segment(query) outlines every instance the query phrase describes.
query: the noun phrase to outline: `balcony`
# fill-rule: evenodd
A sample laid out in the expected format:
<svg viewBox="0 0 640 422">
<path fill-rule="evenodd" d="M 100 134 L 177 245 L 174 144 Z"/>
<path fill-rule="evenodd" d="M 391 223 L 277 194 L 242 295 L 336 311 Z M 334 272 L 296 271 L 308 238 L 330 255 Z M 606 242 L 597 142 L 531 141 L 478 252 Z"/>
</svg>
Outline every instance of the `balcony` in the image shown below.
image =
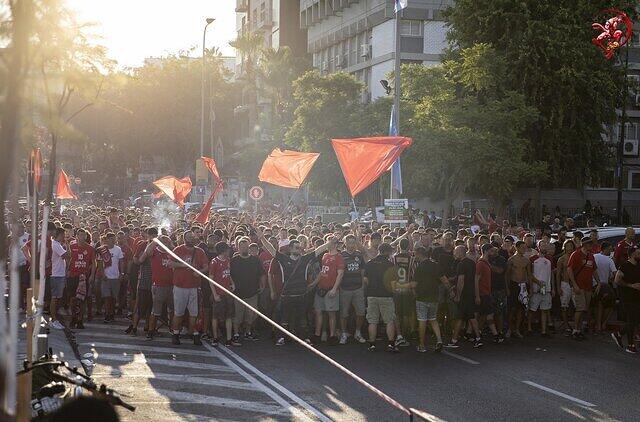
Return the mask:
<svg viewBox="0 0 640 422">
<path fill-rule="evenodd" d="M 271 30 L 274 25 L 273 17 L 270 13 L 266 13 L 258 19 L 255 30 Z"/>
<path fill-rule="evenodd" d="M 247 13 L 249 9 L 249 0 L 236 0 L 236 5 L 235 12 L 238 13 Z"/>
</svg>

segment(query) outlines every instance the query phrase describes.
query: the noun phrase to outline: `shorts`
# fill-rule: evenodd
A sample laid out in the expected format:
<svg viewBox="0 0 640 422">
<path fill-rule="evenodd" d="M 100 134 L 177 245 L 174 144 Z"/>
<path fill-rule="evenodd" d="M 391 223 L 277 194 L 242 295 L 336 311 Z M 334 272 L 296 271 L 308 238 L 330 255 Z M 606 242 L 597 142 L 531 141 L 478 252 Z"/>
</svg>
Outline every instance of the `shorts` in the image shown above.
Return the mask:
<svg viewBox="0 0 640 422">
<path fill-rule="evenodd" d="M 510 290 L 508 300 L 508 306 L 512 309 L 518 309 L 518 307 L 522 308 L 526 308 L 526 304 L 523 303 L 523 299 L 521 296 L 521 291 L 523 291 L 521 286 L 528 284 L 525 282 L 515 282 L 511 281 L 510 284 Z M 526 300 L 528 304 L 528 296 Z"/>
<path fill-rule="evenodd" d="M 481 301 L 481 305 L 477 306 L 477 311 L 480 315 L 485 316 L 496 314 L 496 310 L 493 304 L 493 299 L 491 295 L 484 295 L 480 297 Z"/>
<path fill-rule="evenodd" d="M 336 291 L 336 295 L 331 298 L 328 291 L 324 296 L 321 296 L 316 292 L 314 296 L 314 302 L 313 306 L 316 311 L 321 312 L 338 312 L 340 305 L 340 293 Z"/>
<path fill-rule="evenodd" d="M 572 297 L 576 312 L 583 312 L 588 310 L 591 302 L 592 292 L 590 291 L 581 290 L 580 294 L 573 292 Z"/>
<path fill-rule="evenodd" d="M 396 317 L 396 312 L 393 297 L 367 297 L 367 305 L 366 318 L 368 323 L 376 325 L 380 322 L 380 316 L 385 324 L 389 324 L 394 322 Z"/>
<path fill-rule="evenodd" d="M 50 280 L 51 290 L 51 298 L 58 299 L 63 297 L 66 284 L 66 277 L 55 277 L 51 276 L 49 280 Z"/>
<path fill-rule="evenodd" d="M 162 315 L 163 309 L 166 304 L 168 310 L 173 310 L 173 286 L 157 286 L 153 285 L 151 290 L 152 294 L 152 311 L 154 316 L 159 317 Z"/>
<path fill-rule="evenodd" d="M 492 301 L 495 312 L 501 314 L 506 310 L 507 306 L 507 299 L 506 290 L 497 290 L 491 293 Z"/>
<path fill-rule="evenodd" d="M 174 286 L 173 289 L 174 313 L 175 316 L 180 317 L 184 316 L 186 310 L 188 310 L 190 318 L 196 318 L 198 314 L 198 288 L 185 288 Z"/>
<path fill-rule="evenodd" d="M 534 312 L 539 310 L 546 311 L 550 310 L 552 306 L 552 297 L 550 293 L 543 294 L 539 292 L 532 294 L 530 298 L 529 305 L 529 310 Z"/>
<path fill-rule="evenodd" d="M 568 282 L 563 281 L 562 283 L 561 281 L 561 291 L 560 298 L 561 308 L 565 308 L 565 309 L 569 307 L 572 296 L 572 292 L 573 292 L 571 284 Z"/>
<path fill-rule="evenodd" d="M 364 289 L 365 288 L 361 287 L 355 290 L 349 290 L 341 289 L 339 297 L 340 302 L 339 305 L 340 310 L 340 314 L 342 318 L 348 318 L 351 306 L 354 307 L 356 316 L 360 316 L 361 317 L 365 315 L 365 302 Z"/>
<path fill-rule="evenodd" d="M 438 303 L 436 302 L 430 302 L 416 301 L 416 308 L 417 320 L 422 322 L 429 321 L 433 321 L 437 319 Z"/>
<path fill-rule="evenodd" d="M 409 318 L 414 316 L 416 311 L 416 305 L 415 294 L 410 290 L 407 291 L 395 292 L 393 297 L 396 311 L 396 315 L 400 318 Z"/>
<path fill-rule="evenodd" d="M 228 319 L 233 319 L 235 315 L 235 306 L 233 297 L 226 294 L 220 294 L 220 302 L 215 302 L 212 297 L 212 312 L 213 318 L 220 321 L 224 321 Z"/>
<path fill-rule="evenodd" d="M 235 315 L 234 320 L 235 324 L 239 327 L 242 323 L 246 323 L 248 325 L 252 324 L 255 319 L 256 313 L 250 309 L 239 301 L 235 300 L 234 306 L 235 310 Z M 258 303 L 258 294 L 256 293 L 255 295 L 248 298 L 241 298 L 246 302 L 253 307 L 257 309 Z"/>
<path fill-rule="evenodd" d="M 101 292 L 102 298 L 117 298 L 119 294 L 120 288 L 120 279 L 113 279 L 103 278 L 101 285 Z"/>
<path fill-rule="evenodd" d="M 594 295 L 592 299 L 595 304 L 602 304 L 603 307 L 607 308 L 615 306 L 615 301 L 616 297 L 612 287 L 607 283 L 604 284 L 600 283 L 600 289 L 597 295 Z"/>
<path fill-rule="evenodd" d="M 476 305 L 474 299 L 461 299 L 459 303 L 456 304 L 456 319 L 464 321 L 471 319 L 475 319 L 475 313 L 478 312 L 479 306 Z"/>
<path fill-rule="evenodd" d="M 153 305 L 153 301 L 152 292 L 149 290 L 138 290 L 137 293 L 136 310 L 139 317 L 144 319 L 148 318 L 152 310 Z"/>
<path fill-rule="evenodd" d="M 79 276 L 74 276 L 76 277 L 68 277 L 66 283 L 67 293 L 68 297 L 73 298 L 77 297 L 76 296 L 76 292 L 79 284 Z M 87 278 L 87 284 L 88 282 L 88 276 Z"/>
</svg>

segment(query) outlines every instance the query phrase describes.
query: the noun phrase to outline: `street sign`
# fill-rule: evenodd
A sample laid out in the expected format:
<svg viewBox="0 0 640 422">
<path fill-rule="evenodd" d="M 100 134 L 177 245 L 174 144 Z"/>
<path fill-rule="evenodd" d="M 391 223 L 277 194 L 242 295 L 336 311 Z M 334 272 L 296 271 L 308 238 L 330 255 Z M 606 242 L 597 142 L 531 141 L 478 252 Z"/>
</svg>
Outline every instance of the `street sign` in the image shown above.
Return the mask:
<svg viewBox="0 0 640 422">
<path fill-rule="evenodd" d="M 264 191 L 262 187 L 258 186 L 254 186 L 249 189 L 249 197 L 255 201 L 259 201 L 263 198 L 264 194 Z"/>
<path fill-rule="evenodd" d="M 384 199 L 384 223 L 388 224 L 393 223 L 407 224 L 409 219 L 408 206 L 408 199 Z"/>
</svg>

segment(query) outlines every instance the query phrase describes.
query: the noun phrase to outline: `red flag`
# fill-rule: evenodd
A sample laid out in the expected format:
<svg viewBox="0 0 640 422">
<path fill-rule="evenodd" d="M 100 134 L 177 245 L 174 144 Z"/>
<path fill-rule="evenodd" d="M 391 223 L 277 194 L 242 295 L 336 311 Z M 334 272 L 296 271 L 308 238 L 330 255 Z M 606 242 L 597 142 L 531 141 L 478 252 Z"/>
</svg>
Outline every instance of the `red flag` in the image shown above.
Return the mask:
<svg viewBox="0 0 640 422">
<path fill-rule="evenodd" d="M 214 177 L 215 181 L 217 181 L 221 180 L 217 166 L 213 158 L 205 157 L 200 157 L 203 161 L 206 167 L 207 167 Z"/>
<path fill-rule="evenodd" d="M 31 195 L 35 194 L 33 193 L 34 183 L 36 191 L 40 191 L 42 176 L 42 160 L 40 150 L 39 148 L 34 148 L 31 152 L 29 162 L 29 169 L 28 173 L 29 177 L 29 181 L 28 188 Z"/>
<path fill-rule="evenodd" d="M 62 168 L 59 171 L 59 176 L 57 185 L 56 194 L 57 199 L 77 199 L 77 197 L 70 188 L 69 179 L 67 175 Z"/>
<path fill-rule="evenodd" d="M 279 186 L 290 188 L 299 188 L 306 178 L 320 154 L 318 153 L 308 153 L 286 150 L 282 150 L 275 148 L 268 156 L 264 162 L 259 175 L 259 180 Z"/>
<path fill-rule="evenodd" d="M 194 220 L 196 222 L 203 224 L 207 222 L 211 208 L 217 194 L 222 191 L 222 184 L 223 183 L 219 182 L 200 212 Z"/>
<path fill-rule="evenodd" d="M 373 137 L 369 138 L 339 139 L 332 139 L 332 143 L 349 189 L 353 198 L 365 189 L 381 175 L 390 169 L 393 164 L 403 151 L 412 144 L 412 139 L 405 137 Z"/>
<path fill-rule="evenodd" d="M 189 177 L 178 179 L 174 176 L 167 176 L 153 182 L 153 184 L 171 199 L 180 206 L 184 206 L 184 201 L 190 192 L 192 187 L 192 183 Z"/>
</svg>

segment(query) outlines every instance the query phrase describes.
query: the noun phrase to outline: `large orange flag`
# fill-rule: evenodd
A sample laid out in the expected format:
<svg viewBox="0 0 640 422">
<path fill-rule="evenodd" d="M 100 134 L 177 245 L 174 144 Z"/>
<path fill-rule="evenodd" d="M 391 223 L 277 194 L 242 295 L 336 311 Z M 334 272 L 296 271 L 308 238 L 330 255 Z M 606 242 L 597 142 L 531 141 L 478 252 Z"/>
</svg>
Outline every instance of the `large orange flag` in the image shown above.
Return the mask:
<svg viewBox="0 0 640 422">
<path fill-rule="evenodd" d="M 372 137 L 370 138 L 338 139 L 332 139 L 332 143 L 349 189 L 353 197 L 364 190 L 376 180 L 385 172 L 389 170 L 395 161 L 406 148 L 412 144 L 412 139 L 405 137 Z"/>
<path fill-rule="evenodd" d="M 176 203 L 181 206 L 184 206 L 184 201 L 190 192 L 192 187 L 192 183 L 190 177 L 185 177 L 181 179 L 178 179 L 174 176 L 167 176 L 153 182 L 156 187 Z"/>
<path fill-rule="evenodd" d="M 219 181 L 221 180 L 217 166 L 214 159 L 212 158 L 202 156 L 201 158 L 203 161 L 206 167 L 207 167 L 214 177 L 215 181 Z"/>
<path fill-rule="evenodd" d="M 319 153 L 308 153 L 286 150 L 281 150 L 276 147 L 268 156 L 264 162 L 262 168 L 258 177 L 260 181 L 267 182 L 279 186 L 290 188 L 299 188 L 305 180 L 319 156 Z"/>
<path fill-rule="evenodd" d="M 69 179 L 67 175 L 62 168 L 59 171 L 59 176 L 57 185 L 56 194 L 57 199 L 77 199 L 77 197 L 72 191 L 69 183 Z"/>
</svg>

